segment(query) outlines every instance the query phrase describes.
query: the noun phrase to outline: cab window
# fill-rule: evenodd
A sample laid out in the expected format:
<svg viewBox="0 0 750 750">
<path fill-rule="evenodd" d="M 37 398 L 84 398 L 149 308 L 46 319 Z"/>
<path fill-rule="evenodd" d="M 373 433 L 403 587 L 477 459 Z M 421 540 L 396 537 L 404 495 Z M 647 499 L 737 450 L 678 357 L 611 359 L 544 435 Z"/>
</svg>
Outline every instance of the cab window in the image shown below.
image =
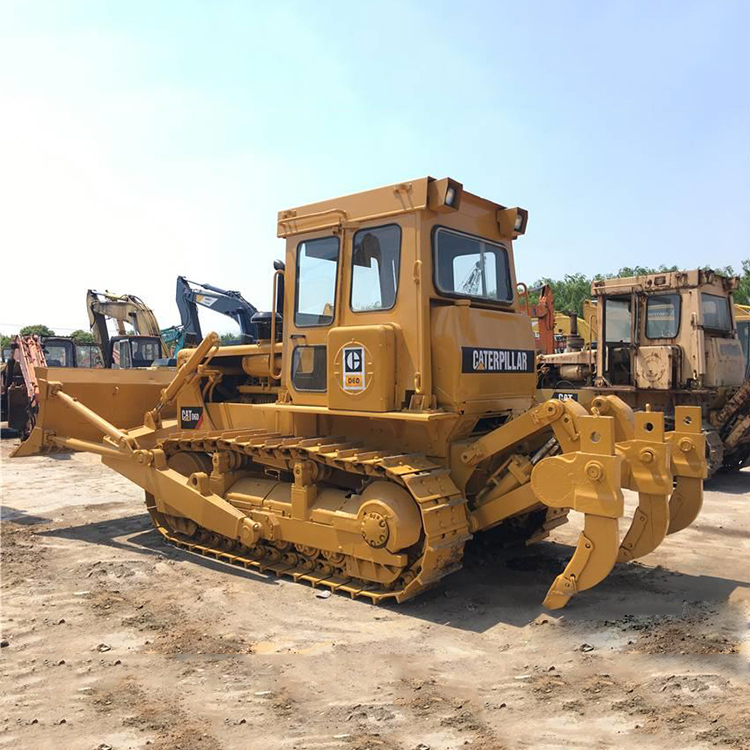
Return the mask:
<svg viewBox="0 0 750 750">
<path fill-rule="evenodd" d="M 59 344 L 45 344 L 44 349 L 45 359 L 48 366 L 53 367 L 71 367 L 73 363 L 72 363 L 69 350 L 65 345 Z"/>
<path fill-rule="evenodd" d="M 292 381 L 296 391 L 325 392 L 327 385 L 327 358 L 326 346 L 322 345 L 314 346 L 296 346 L 293 352 L 292 363 Z"/>
<path fill-rule="evenodd" d="M 704 327 L 717 330 L 727 330 L 731 329 L 731 319 L 728 300 L 726 297 L 705 293 L 701 293 L 701 303 Z"/>
<path fill-rule="evenodd" d="M 631 339 L 631 300 L 628 296 L 627 298 L 607 298 L 605 301 L 605 316 L 606 342 L 611 343 L 630 343 Z"/>
<path fill-rule="evenodd" d="M 335 310 L 335 300 L 339 253 L 339 240 L 335 237 L 327 237 L 318 239 L 302 241 L 297 247 L 296 296 L 294 319 L 295 325 L 300 327 L 327 326 L 333 322 Z"/>
<path fill-rule="evenodd" d="M 78 344 L 76 347 L 76 363 L 79 368 L 90 368 L 101 367 L 101 359 L 99 353 L 99 349 L 96 345 L 88 344 Z"/>
<path fill-rule="evenodd" d="M 132 359 L 133 367 L 149 367 L 154 361 L 160 357 L 160 347 L 157 341 L 143 340 L 136 339 L 131 341 L 132 349 Z"/>
<path fill-rule="evenodd" d="M 447 295 L 476 298 L 503 303 L 511 302 L 513 298 L 511 286 L 507 251 L 504 247 L 486 240 L 439 227 L 434 233 L 434 256 L 436 285 L 439 291 Z"/>
<path fill-rule="evenodd" d="M 400 226 L 394 224 L 386 226 L 361 230 L 355 233 L 353 240 L 351 295 L 350 303 L 352 311 L 359 312 L 391 309 L 395 304 L 399 279 L 401 232 Z"/>
<path fill-rule="evenodd" d="M 681 301 L 678 294 L 649 296 L 647 303 L 646 324 L 646 337 L 650 339 L 669 338 L 677 336 L 679 329 Z"/>
</svg>

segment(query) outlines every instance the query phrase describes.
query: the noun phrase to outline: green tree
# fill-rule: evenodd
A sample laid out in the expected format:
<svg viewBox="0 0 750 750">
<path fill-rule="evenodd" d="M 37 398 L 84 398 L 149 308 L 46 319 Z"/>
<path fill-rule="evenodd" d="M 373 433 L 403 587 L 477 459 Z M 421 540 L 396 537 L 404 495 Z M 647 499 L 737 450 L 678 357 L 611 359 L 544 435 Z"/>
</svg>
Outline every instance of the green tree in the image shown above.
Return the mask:
<svg viewBox="0 0 750 750">
<path fill-rule="evenodd" d="M 91 332 L 79 329 L 72 332 L 71 336 L 77 343 L 82 344 L 94 344 L 95 340 L 93 335 Z"/>
<path fill-rule="evenodd" d="M 10 347 L 12 343 L 14 336 L 4 335 L 0 335 L 0 347 L 5 348 Z"/>
<path fill-rule="evenodd" d="M 547 277 L 541 279 L 534 284 L 534 289 L 548 283 L 552 287 L 555 310 L 562 312 L 575 312 L 581 317 L 583 313 L 583 300 L 590 298 L 591 279 L 581 273 L 567 274 L 562 280 L 554 280 Z M 538 301 L 538 294 L 532 297 L 532 301 Z"/>
<path fill-rule="evenodd" d="M 742 271 L 740 275 L 740 285 L 734 295 L 734 301 L 739 304 L 750 305 L 750 259 L 745 259 L 741 261 Z"/>
<path fill-rule="evenodd" d="M 20 331 L 20 335 L 25 336 L 35 335 L 44 336 L 54 336 L 55 332 L 45 325 L 39 324 L 22 327 Z"/>
</svg>

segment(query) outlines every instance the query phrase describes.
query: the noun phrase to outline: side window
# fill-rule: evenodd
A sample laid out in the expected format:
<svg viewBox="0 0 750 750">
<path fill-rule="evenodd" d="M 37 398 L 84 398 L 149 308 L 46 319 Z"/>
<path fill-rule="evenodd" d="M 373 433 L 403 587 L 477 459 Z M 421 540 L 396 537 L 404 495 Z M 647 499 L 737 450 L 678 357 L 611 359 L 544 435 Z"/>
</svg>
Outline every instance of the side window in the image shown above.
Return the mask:
<svg viewBox="0 0 750 750">
<path fill-rule="evenodd" d="M 326 237 L 321 239 L 303 241 L 298 245 L 297 254 L 296 285 L 296 300 L 294 318 L 295 325 L 300 327 L 311 326 L 327 326 L 333 322 L 335 309 L 335 299 L 339 252 L 339 239 L 335 237 Z"/>
<path fill-rule="evenodd" d="M 680 318 L 681 300 L 678 294 L 650 296 L 647 302 L 646 329 L 646 337 L 650 339 L 667 338 L 674 338 L 678 333 L 680 325 Z"/>
<path fill-rule="evenodd" d="M 353 239 L 351 296 L 350 301 L 352 311 L 358 312 L 390 309 L 395 305 L 399 279 L 401 232 L 400 226 L 394 224 L 381 227 L 364 229 L 357 232 Z"/>
<path fill-rule="evenodd" d="M 295 389 L 299 391 L 325 392 L 327 385 L 327 369 L 326 346 L 320 345 L 318 346 L 296 346 L 293 352 L 292 363 L 292 382 Z"/>
<path fill-rule="evenodd" d="M 607 298 L 605 302 L 605 316 L 606 342 L 611 343 L 630 343 L 631 339 L 631 301 L 629 297 L 627 298 Z"/>
<path fill-rule="evenodd" d="M 731 327 L 731 317 L 729 311 L 728 299 L 722 296 L 703 293 L 701 295 L 701 303 L 704 327 L 719 330 L 729 330 Z"/>
</svg>

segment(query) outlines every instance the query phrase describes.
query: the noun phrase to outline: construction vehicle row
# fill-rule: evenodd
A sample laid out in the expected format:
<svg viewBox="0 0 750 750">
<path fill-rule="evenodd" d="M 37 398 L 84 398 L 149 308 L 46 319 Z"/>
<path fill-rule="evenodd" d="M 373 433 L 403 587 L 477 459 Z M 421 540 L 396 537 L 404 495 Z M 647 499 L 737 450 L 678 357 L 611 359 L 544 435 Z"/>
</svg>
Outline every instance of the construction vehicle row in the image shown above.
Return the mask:
<svg viewBox="0 0 750 750">
<path fill-rule="evenodd" d="M 699 405 L 677 405 L 669 430 L 662 411 L 634 411 L 616 392 L 596 396 L 588 409 L 574 399 L 536 402 L 535 337 L 517 287 L 512 243 L 526 232 L 528 213 L 470 194 L 456 180 L 429 177 L 279 212 L 277 233 L 286 243 L 286 260 L 274 263 L 272 311 L 257 316 L 257 342 L 223 348 L 214 333 L 177 355 L 179 367 L 143 415 L 141 383 L 122 384 L 119 394 L 140 426 L 124 430 L 97 409 L 108 391 L 101 384 L 76 382 L 75 371 L 39 370 L 40 414 L 31 437 L 16 450 L 17 457 L 54 449 L 88 450 L 143 489 L 153 523 L 166 540 L 189 551 L 376 601 L 408 600 L 459 568 L 468 542 L 483 531 L 502 526 L 518 543 L 542 540 L 573 511 L 583 515 L 583 527 L 574 554 L 546 593 L 545 606 L 555 609 L 605 578 L 616 563 L 638 559 L 693 521 L 701 508 L 706 461 Z M 624 514 L 623 487 L 638 493 L 638 507 L 623 536 L 618 525 Z"/>
<path fill-rule="evenodd" d="M 661 272 L 639 276 L 597 280 L 592 283 L 594 341 L 585 347 L 580 337 L 569 337 L 567 350 L 561 353 L 543 354 L 538 357 L 539 401 L 549 398 L 571 398 L 588 406 L 599 396 L 616 395 L 634 408 L 650 407 L 664 413 L 669 425 L 673 424 L 676 406 L 693 405 L 701 408 L 710 476 L 720 469 L 737 470 L 750 461 L 750 384 L 747 371 L 747 353 L 742 348 L 743 323 L 735 319 L 739 308 L 733 304 L 732 295 L 740 280 L 705 269 L 689 271 Z"/>
</svg>

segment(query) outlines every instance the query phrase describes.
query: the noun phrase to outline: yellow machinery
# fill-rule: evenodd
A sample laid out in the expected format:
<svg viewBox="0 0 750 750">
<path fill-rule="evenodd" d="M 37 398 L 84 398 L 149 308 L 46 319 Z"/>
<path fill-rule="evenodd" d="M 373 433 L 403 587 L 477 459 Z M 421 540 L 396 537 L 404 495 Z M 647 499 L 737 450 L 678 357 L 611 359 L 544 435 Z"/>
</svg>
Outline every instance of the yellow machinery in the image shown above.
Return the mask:
<svg viewBox="0 0 750 750">
<path fill-rule="evenodd" d="M 148 367 L 161 358 L 167 358 L 168 352 L 160 336 L 160 329 L 153 311 L 137 296 L 128 294 L 116 295 L 109 292 L 103 293 L 88 289 L 86 302 L 91 330 L 95 340 L 102 352 L 104 368 L 119 368 L 123 369 Z M 115 321 L 118 331 L 116 336 L 110 336 L 107 326 L 108 319 Z M 129 334 L 125 325 L 131 326 L 134 332 Z"/>
<path fill-rule="evenodd" d="M 669 534 L 690 525 L 701 507 L 705 449 L 697 407 L 679 408 L 674 430 L 666 433 L 662 413 L 635 413 L 614 395 L 595 400 L 591 413 L 574 401 L 533 404 L 536 381 L 533 331 L 517 297 L 512 242 L 526 230 L 527 213 L 469 194 L 455 180 L 424 178 L 278 213 L 278 235 L 286 240 L 286 263 L 275 263 L 273 313 L 256 315 L 258 343 L 221 348 L 215 333 L 178 357 L 178 372 L 136 430 L 120 430 L 68 392 L 67 383 L 40 376 L 40 418 L 30 439 L 16 453 L 21 457 L 50 447 L 86 449 L 101 455 L 103 463 L 142 486 L 153 522 L 166 539 L 185 549 L 378 601 L 409 599 L 460 567 L 465 545 L 478 532 L 504 523 L 516 539 L 529 543 L 543 538 L 573 510 L 584 514 L 584 527 L 573 556 L 546 594 L 546 607 L 561 608 L 573 594 L 598 584 L 616 564 L 647 555 Z M 623 538 L 619 532 L 624 487 L 640 493 L 638 511 Z M 61 430 L 64 410 L 104 436 L 100 441 Z M 176 403 L 178 422 L 166 420 L 165 410 Z"/>
<path fill-rule="evenodd" d="M 571 336 L 571 315 L 560 312 L 555 312 L 554 317 L 554 327 L 553 332 L 556 352 L 562 352 L 566 347 L 566 339 Z M 576 335 L 582 339 L 584 345 L 590 345 L 591 339 L 590 328 L 586 318 L 576 317 L 577 331 Z M 535 336 L 538 336 L 538 321 L 532 317 L 532 325 Z"/>
</svg>

